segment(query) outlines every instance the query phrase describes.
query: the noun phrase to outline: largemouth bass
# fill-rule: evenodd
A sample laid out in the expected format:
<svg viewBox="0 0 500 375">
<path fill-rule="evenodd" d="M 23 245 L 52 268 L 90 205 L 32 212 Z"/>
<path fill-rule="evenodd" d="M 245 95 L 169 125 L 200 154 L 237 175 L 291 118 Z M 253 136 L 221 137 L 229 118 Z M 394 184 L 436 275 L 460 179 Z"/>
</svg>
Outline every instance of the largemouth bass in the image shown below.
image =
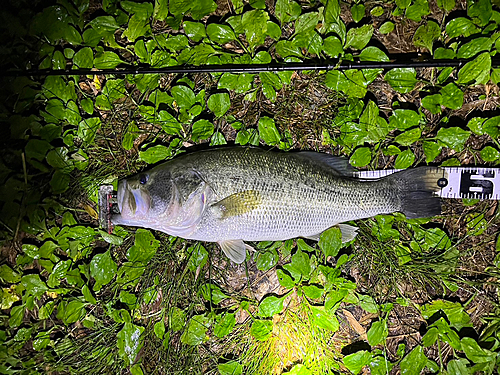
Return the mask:
<svg viewBox="0 0 500 375">
<path fill-rule="evenodd" d="M 339 223 L 400 211 L 408 218 L 431 217 L 441 212 L 440 199 L 432 194 L 439 189 L 437 182 L 445 172 L 437 168 L 423 167 L 398 172 L 378 180 L 361 180 L 353 177 L 354 170 L 346 159 L 309 151 L 285 153 L 245 147 L 233 147 L 213 149 L 185 154 L 157 166 L 150 170 L 119 182 L 117 196 L 120 214 L 111 217 L 114 224 L 149 228 L 182 238 L 219 243 L 225 254 L 235 263 L 242 263 L 246 257 L 246 250 L 251 248 L 243 241 L 274 241 L 300 237 L 319 239 L 320 233 L 333 226 L 340 224 L 344 242 L 354 238 L 357 228 Z"/>
</svg>

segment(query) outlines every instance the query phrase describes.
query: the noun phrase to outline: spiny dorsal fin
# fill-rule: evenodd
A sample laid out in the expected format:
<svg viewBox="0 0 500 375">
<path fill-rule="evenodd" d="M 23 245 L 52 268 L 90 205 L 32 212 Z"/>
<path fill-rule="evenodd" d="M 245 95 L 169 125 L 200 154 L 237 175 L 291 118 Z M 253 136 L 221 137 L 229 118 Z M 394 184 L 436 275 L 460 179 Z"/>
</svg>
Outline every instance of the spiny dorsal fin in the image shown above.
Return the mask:
<svg viewBox="0 0 500 375">
<path fill-rule="evenodd" d="M 353 177 L 355 170 L 349 163 L 348 159 L 343 157 L 339 157 L 333 156 L 329 154 L 323 153 L 319 153 L 311 151 L 302 151 L 297 153 L 297 155 L 306 158 L 333 170 L 340 176 Z"/>
<path fill-rule="evenodd" d="M 220 211 L 221 219 L 225 219 L 229 217 L 241 215 L 245 213 L 249 212 L 259 207 L 262 202 L 262 198 L 260 192 L 253 190 L 248 190 L 240 192 L 231 195 L 212 205 Z"/>
</svg>

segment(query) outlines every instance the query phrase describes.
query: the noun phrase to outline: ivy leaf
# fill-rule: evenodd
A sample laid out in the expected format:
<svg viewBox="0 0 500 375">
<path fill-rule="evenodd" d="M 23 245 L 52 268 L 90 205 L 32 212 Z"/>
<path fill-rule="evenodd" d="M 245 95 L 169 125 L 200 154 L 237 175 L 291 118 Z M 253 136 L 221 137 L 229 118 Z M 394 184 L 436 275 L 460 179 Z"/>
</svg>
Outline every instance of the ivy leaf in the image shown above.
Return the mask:
<svg viewBox="0 0 500 375">
<path fill-rule="evenodd" d="M 422 47 L 428 49 L 432 55 L 433 49 L 433 42 L 439 38 L 441 34 L 441 31 L 439 26 L 436 22 L 432 21 L 428 21 L 426 25 L 421 25 L 416 31 L 413 38 L 413 44 L 417 47 Z"/>
<path fill-rule="evenodd" d="M 100 290 L 101 286 L 109 283 L 113 278 L 116 274 L 117 270 L 117 266 L 112 258 L 109 250 L 104 253 L 95 255 L 92 260 L 90 264 L 90 273 L 92 277 L 96 280 L 96 284 L 94 286 L 94 291 Z"/>
<path fill-rule="evenodd" d="M 284 299 L 286 295 L 282 297 L 270 296 L 263 299 L 260 303 L 258 312 L 260 316 L 265 318 L 272 317 L 276 314 L 280 314 L 283 309 L 283 305 Z"/>
<path fill-rule="evenodd" d="M 465 143 L 470 136 L 471 132 L 462 129 L 458 127 L 453 127 L 449 128 L 440 128 L 437 134 L 437 139 L 442 142 L 448 147 L 452 148 L 457 151 L 459 151 L 463 149 Z"/>
</svg>

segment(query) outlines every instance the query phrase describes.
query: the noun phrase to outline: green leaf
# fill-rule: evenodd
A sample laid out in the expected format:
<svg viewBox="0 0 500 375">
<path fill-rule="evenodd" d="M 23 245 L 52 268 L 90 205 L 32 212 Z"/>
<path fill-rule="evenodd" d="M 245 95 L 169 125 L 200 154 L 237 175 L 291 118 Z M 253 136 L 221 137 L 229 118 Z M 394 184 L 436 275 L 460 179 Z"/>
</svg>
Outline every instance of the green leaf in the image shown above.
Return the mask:
<svg viewBox="0 0 500 375">
<path fill-rule="evenodd" d="M 447 85 L 440 90 L 441 98 L 441 104 L 448 108 L 456 110 L 460 109 L 462 107 L 464 100 L 464 95 L 462 91 L 456 84 L 452 82 Z"/>
<path fill-rule="evenodd" d="M 109 250 L 104 253 L 95 255 L 92 260 L 90 264 L 90 273 L 92 277 L 96 280 L 96 285 L 94 285 L 94 290 L 96 291 L 100 290 L 101 286 L 109 283 L 113 278 L 116 274 L 117 270 L 117 266 L 112 258 Z"/>
<path fill-rule="evenodd" d="M 406 17 L 416 22 L 421 22 L 421 16 L 425 16 L 430 14 L 429 4 L 427 0 L 415 0 L 412 5 L 407 8 L 406 13 Z"/>
<path fill-rule="evenodd" d="M 195 94 L 192 89 L 186 86 L 182 85 L 176 85 L 171 90 L 171 94 L 174 99 L 176 103 L 180 108 L 189 109 L 195 104 L 196 100 Z"/>
<path fill-rule="evenodd" d="M 136 231 L 134 244 L 127 252 L 127 258 L 132 262 L 142 262 L 145 264 L 149 262 L 155 254 L 160 245 L 160 241 L 156 240 L 152 233 L 148 230 L 144 229 L 139 229 Z"/>
<path fill-rule="evenodd" d="M 301 13 L 301 8 L 299 4 L 295 1 L 281 0 L 277 0 L 275 6 L 275 14 L 279 21 L 283 24 L 294 20 L 298 18 Z"/>
<path fill-rule="evenodd" d="M 441 108 L 442 98 L 441 94 L 432 94 L 434 95 L 429 95 L 423 98 L 421 102 L 423 107 L 430 111 L 433 114 L 437 114 L 441 112 Z"/>
<path fill-rule="evenodd" d="M 94 58 L 92 49 L 90 47 L 86 47 L 81 49 L 78 52 L 77 51 L 73 57 L 73 63 L 82 69 L 89 69 L 93 67 Z"/>
<path fill-rule="evenodd" d="M 167 159 L 171 156 L 171 151 L 168 147 L 161 145 L 155 145 L 157 146 L 150 147 L 145 151 L 139 151 L 139 158 L 144 161 L 145 161 L 149 164 L 153 164 L 159 161 Z"/>
<path fill-rule="evenodd" d="M 433 161 L 441 152 L 442 147 L 436 142 L 428 141 L 424 141 L 423 144 L 423 150 L 426 157 L 426 162 L 429 163 Z"/>
<path fill-rule="evenodd" d="M 267 251 L 258 253 L 256 261 L 256 268 L 262 271 L 267 271 L 274 267 L 277 263 L 279 258 L 277 252 L 274 250 L 269 250 Z"/>
<path fill-rule="evenodd" d="M 273 322 L 269 320 L 267 320 L 255 319 L 252 324 L 250 331 L 250 333 L 256 340 L 261 341 L 266 341 L 271 336 L 273 327 Z"/>
<path fill-rule="evenodd" d="M 210 138 L 214 132 L 214 126 L 210 121 L 204 119 L 200 120 L 199 120 L 193 124 L 192 131 L 192 140 L 195 142 L 201 140 Z"/>
<path fill-rule="evenodd" d="M 257 45 L 263 44 L 267 31 L 267 21 L 269 21 L 269 17 L 268 13 L 263 10 L 258 9 L 256 10 L 252 10 L 244 13 L 242 17 L 242 25 L 244 28 L 247 41 L 248 41 L 250 50 L 253 51 Z"/>
<path fill-rule="evenodd" d="M 416 70 L 413 68 L 396 68 L 391 70 L 385 75 L 384 79 L 390 84 L 392 88 L 401 93 L 406 93 L 412 91 L 417 81 L 416 76 Z"/>
<path fill-rule="evenodd" d="M 222 318 L 222 319 L 218 320 L 217 322 L 214 326 L 213 331 L 216 336 L 220 338 L 224 337 L 231 333 L 236 323 L 235 314 L 233 313 L 226 312 Z"/>
<path fill-rule="evenodd" d="M 154 324 L 154 332 L 157 338 L 158 337 L 159 339 L 163 339 L 165 332 L 165 324 L 163 319 Z"/>
<path fill-rule="evenodd" d="M 365 15 L 365 6 L 362 4 L 356 4 L 351 7 L 351 12 L 353 20 L 357 23 L 362 20 L 362 19 Z"/>
<path fill-rule="evenodd" d="M 109 51 L 105 51 L 102 55 L 98 55 L 98 56 L 94 58 L 94 66 L 99 69 L 110 69 L 114 68 L 123 62 L 117 54 L 113 52 Z"/>
<path fill-rule="evenodd" d="M 239 362 L 235 361 L 229 361 L 229 362 L 218 364 L 218 369 L 220 373 L 220 375 L 239 375 L 243 374 L 243 368 L 241 364 Z"/>
<path fill-rule="evenodd" d="M 36 298 L 41 297 L 48 289 L 47 285 L 41 279 L 39 275 L 35 274 L 23 275 L 21 279 L 21 284 L 24 286 L 26 295 L 32 295 Z"/>
<path fill-rule="evenodd" d="M 97 302 L 95 298 L 87 285 L 84 285 L 82 288 L 82 294 L 87 302 L 88 302 L 95 305 Z"/>
<path fill-rule="evenodd" d="M 309 12 L 303 14 L 296 20 L 295 25 L 295 34 L 304 33 L 314 30 L 319 20 L 319 13 L 317 12 Z"/>
<path fill-rule="evenodd" d="M 493 40 L 488 37 L 480 37 L 475 39 L 461 46 L 457 54 L 457 58 L 469 59 L 475 56 L 480 52 L 485 51 L 489 51 L 493 44 Z"/>
<path fill-rule="evenodd" d="M 323 51 L 329 56 L 334 58 L 339 56 L 343 54 L 343 49 L 342 42 L 337 37 L 333 36 L 328 36 L 323 42 Z"/>
<path fill-rule="evenodd" d="M 411 149 L 409 149 L 400 153 L 397 157 L 395 163 L 395 168 L 398 169 L 405 169 L 409 167 L 413 164 L 415 160 L 415 156 Z"/>
<path fill-rule="evenodd" d="M 370 352 L 364 351 L 359 351 L 352 354 L 346 355 L 343 359 L 344 364 L 349 370 L 355 374 L 358 374 L 365 366 L 369 365 L 372 355 Z"/>
<path fill-rule="evenodd" d="M 395 141 L 401 145 L 405 146 L 409 146 L 420 139 L 421 135 L 421 129 L 419 128 L 416 128 L 409 130 L 399 135 L 395 138 Z"/>
<path fill-rule="evenodd" d="M 218 93 L 210 96 L 207 102 L 208 108 L 218 117 L 223 116 L 229 109 L 231 104 L 230 102 L 230 98 L 228 93 Z"/>
<path fill-rule="evenodd" d="M 275 125 L 274 119 L 270 118 L 266 116 L 262 116 L 259 120 L 258 126 L 259 134 L 266 144 L 271 145 L 275 145 L 279 144 L 281 137 L 279 132 Z"/>
<path fill-rule="evenodd" d="M 468 16 L 474 19 L 480 26 L 484 26 L 488 23 L 492 16 L 492 2 L 489 0 L 478 0 L 468 6 L 467 12 Z"/>
<path fill-rule="evenodd" d="M 490 146 L 486 146 L 481 150 L 480 154 L 482 159 L 486 162 L 500 162 L 500 152 L 496 149 Z"/>
<path fill-rule="evenodd" d="M 417 346 L 416 348 L 412 350 L 409 354 L 404 357 L 400 364 L 400 370 L 402 375 L 419 375 L 424 368 L 427 362 L 427 358 L 423 352 L 423 348 L 421 346 Z"/>
<path fill-rule="evenodd" d="M 272 317 L 276 314 L 280 314 L 283 309 L 283 305 L 284 299 L 286 295 L 282 297 L 270 296 L 265 298 L 260 302 L 259 307 L 258 313 L 260 316 L 265 318 Z"/>
<path fill-rule="evenodd" d="M 219 80 L 218 85 L 219 89 L 225 88 L 230 90 L 234 90 L 237 93 L 243 93 L 251 89 L 254 78 L 254 74 L 245 74 L 247 73 L 240 74 L 224 73 Z"/>
<path fill-rule="evenodd" d="M 397 109 L 393 111 L 393 112 L 389 120 L 389 126 L 392 128 L 396 128 L 400 130 L 405 130 L 417 126 L 420 122 L 422 118 L 422 114 L 415 112 L 417 111 L 402 109 Z"/>
<path fill-rule="evenodd" d="M 283 58 L 290 57 L 288 56 L 299 57 L 299 58 L 303 57 L 300 47 L 295 44 L 294 41 L 282 40 L 280 40 L 276 45 L 276 52 Z"/>
<path fill-rule="evenodd" d="M 496 354 L 488 350 L 481 348 L 476 341 L 472 338 L 468 337 L 464 337 L 461 341 L 462 347 L 468 359 L 476 363 L 481 363 L 495 361 Z"/>
<path fill-rule="evenodd" d="M 301 364 L 297 364 L 293 366 L 290 371 L 284 372 L 283 371 L 282 375 L 312 375 L 313 373 L 312 371 L 308 369 L 305 365 Z"/>
<path fill-rule="evenodd" d="M 425 334 L 422 339 L 422 343 L 424 347 L 428 347 L 434 345 L 434 344 L 437 340 L 439 336 L 439 332 L 437 328 L 435 327 L 431 327 Z"/>
<path fill-rule="evenodd" d="M 183 28 L 186 34 L 189 38 L 195 42 L 199 42 L 200 41 L 206 36 L 205 27 L 202 23 L 198 22 L 184 21 L 183 26 Z"/>
<path fill-rule="evenodd" d="M 310 261 L 309 260 L 309 256 L 304 252 L 299 249 L 292 257 L 291 265 L 298 273 L 307 278 L 308 278 L 311 271 Z"/>
<path fill-rule="evenodd" d="M 209 320 L 207 316 L 201 315 L 195 315 L 190 319 L 187 327 L 181 337 L 181 341 L 182 343 L 194 346 L 203 343 L 206 339 L 207 335 L 206 334 L 207 328 L 208 330 Z"/>
<path fill-rule="evenodd" d="M 117 335 L 117 340 L 116 344 L 119 350 L 118 352 L 120 357 L 124 360 L 126 366 L 132 365 L 135 361 L 140 351 L 143 346 L 143 341 L 141 337 L 144 330 L 144 327 L 137 326 L 129 322 L 125 322 L 123 327 Z"/>
<path fill-rule="evenodd" d="M 320 299 L 324 293 L 324 289 L 319 287 L 315 285 L 306 285 L 302 287 L 302 289 L 304 293 L 308 298 L 315 299 Z"/>
<path fill-rule="evenodd" d="M 330 310 L 326 310 L 323 306 L 315 307 L 317 306 L 310 306 L 311 312 L 311 319 L 313 324 L 320 328 L 328 330 L 332 332 L 337 332 L 340 327 L 338 320 L 334 313 Z"/>
<path fill-rule="evenodd" d="M 362 98 L 366 95 L 367 89 L 366 89 L 368 82 L 366 82 L 363 72 L 358 70 L 348 70 L 344 72 L 336 70 L 329 70 L 326 75 L 325 85 L 332 90 L 341 91 L 345 93 L 350 97 L 357 98 Z"/>
<path fill-rule="evenodd" d="M 77 299 L 73 299 L 66 305 L 64 309 L 64 313 L 62 319 L 65 324 L 71 324 L 76 322 L 82 319 L 86 314 L 85 303 Z"/>
<path fill-rule="evenodd" d="M 388 62 L 389 60 L 388 56 L 381 50 L 378 48 L 373 46 L 369 46 L 365 48 L 364 48 L 359 55 L 360 60 L 363 61 L 381 61 Z"/>
<path fill-rule="evenodd" d="M 413 44 L 417 47 L 422 47 L 428 49 L 432 55 L 433 48 L 433 44 L 435 40 L 439 39 L 441 32 L 439 25 L 433 21 L 428 21 L 425 25 L 421 25 L 416 31 L 413 38 Z"/>
<path fill-rule="evenodd" d="M 373 298 L 367 295 L 360 295 L 358 296 L 359 300 L 359 304 L 361 308 L 370 313 L 374 313 L 374 314 L 378 313 L 378 307 L 376 303 Z"/>
<path fill-rule="evenodd" d="M 449 38 L 453 38 L 461 36 L 468 37 L 480 31 L 478 28 L 470 19 L 462 17 L 458 17 L 451 20 L 447 23 L 446 28 L 446 32 Z"/>
<path fill-rule="evenodd" d="M 207 34 L 211 40 L 217 43 L 221 44 L 225 44 L 231 41 L 236 39 L 236 36 L 230 26 L 211 23 L 207 26 Z"/>
<path fill-rule="evenodd" d="M 21 275 L 13 270 L 7 264 L 4 264 L 0 265 L 0 279 L 7 283 L 12 284 L 18 283 L 21 279 Z"/>
<path fill-rule="evenodd" d="M 388 331 L 387 322 L 384 320 L 381 320 L 374 322 L 370 328 L 367 333 L 367 339 L 369 343 L 371 346 L 375 346 L 383 342 L 384 342 L 388 335 Z"/>
<path fill-rule="evenodd" d="M 340 250 L 342 243 L 342 233 L 338 227 L 333 227 L 328 229 L 321 234 L 318 244 L 324 255 L 325 255 L 325 259 L 336 256 Z"/>
<path fill-rule="evenodd" d="M 458 127 L 454 127 L 450 128 L 440 128 L 437 134 L 437 139 L 442 142 L 448 147 L 452 148 L 457 151 L 461 151 L 463 148 L 465 143 L 470 136 L 471 132 L 462 129 Z"/>
<path fill-rule="evenodd" d="M 374 30 L 372 24 L 368 24 L 357 28 L 353 28 L 348 31 L 346 39 L 345 48 L 351 47 L 355 49 L 361 50 L 367 45 L 371 38 Z"/>
<path fill-rule="evenodd" d="M 84 119 L 78 125 L 77 135 L 84 143 L 88 144 L 92 144 L 95 138 L 97 131 L 101 125 L 101 119 L 98 117 L 94 117 L 90 118 Z"/>
<path fill-rule="evenodd" d="M 356 149 L 354 153 L 352 155 L 349 161 L 350 164 L 355 167 L 363 167 L 369 164 L 371 160 L 371 151 L 369 147 L 361 147 L 357 149 Z"/>
<path fill-rule="evenodd" d="M 283 270 L 281 269 L 277 269 L 276 271 L 280 285 L 286 288 L 292 288 L 295 286 L 295 282 L 290 275 Z"/>
<path fill-rule="evenodd" d="M 118 29 L 120 28 L 114 17 L 110 16 L 99 16 L 90 21 L 89 23 L 93 29 L 97 31 L 100 35 L 104 35 L 109 33 L 113 33 Z"/>
<path fill-rule="evenodd" d="M 475 59 L 467 63 L 459 70 L 458 75 L 458 80 L 455 82 L 458 84 L 484 84 L 488 81 L 490 77 L 491 61 L 491 57 L 488 52 L 484 52 Z"/>
<path fill-rule="evenodd" d="M 382 34 L 388 34 L 392 32 L 394 30 L 395 26 L 393 22 L 389 21 L 386 22 L 380 26 L 379 31 Z"/>
<path fill-rule="evenodd" d="M 341 8 L 340 10 L 340 5 L 338 0 L 329 0 L 326 4 L 325 8 L 324 9 L 324 19 L 327 25 L 332 24 L 334 24 L 341 20 L 339 19 Z"/>
<path fill-rule="evenodd" d="M 13 306 L 10 312 L 9 325 L 12 329 L 21 325 L 24 317 L 25 311 L 25 306 L 23 305 Z"/>
<path fill-rule="evenodd" d="M 437 0 L 437 3 L 438 7 L 439 7 L 447 12 L 449 12 L 455 8 L 455 0 Z"/>
</svg>

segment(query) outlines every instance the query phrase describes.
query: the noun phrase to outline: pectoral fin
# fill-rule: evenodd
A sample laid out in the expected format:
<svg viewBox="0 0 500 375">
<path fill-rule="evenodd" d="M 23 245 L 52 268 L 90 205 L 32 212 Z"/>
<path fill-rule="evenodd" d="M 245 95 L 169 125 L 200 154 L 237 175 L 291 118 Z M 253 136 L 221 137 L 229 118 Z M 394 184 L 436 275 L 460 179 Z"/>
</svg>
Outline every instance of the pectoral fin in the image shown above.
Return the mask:
<svg viewBox="0 0 500 375">
<path fill-rule="evenodd" d="M 240 264 L 244 262 L 246 258 L 246 249 L 253 249 L 247 245 L 241 240 L 227 240 L 218 242 L 221 248 L 227 257 L 232 261 L 238 264 Z"/>
<path fill-rule="evenodd" d="M 214 204 L 213 208 L 218 211 L 221 219 L 225 219 L 229 217 L 241 215 L 245 213 L 249 212 L 259 207 L 262 202 L 262 198 L 260 193 L 255 190 L 248 190 L 233 194 Z"/>
<path fill-rule="evenodd" d="M 342 243 L 344 243 L 348 242 L 352 240 L 356 237 L 358 233 L 357 232 L 359 228 L 346 224 L 338 224 L 339 229 L 341 230 L 342 236 Z"/>
</svg>

